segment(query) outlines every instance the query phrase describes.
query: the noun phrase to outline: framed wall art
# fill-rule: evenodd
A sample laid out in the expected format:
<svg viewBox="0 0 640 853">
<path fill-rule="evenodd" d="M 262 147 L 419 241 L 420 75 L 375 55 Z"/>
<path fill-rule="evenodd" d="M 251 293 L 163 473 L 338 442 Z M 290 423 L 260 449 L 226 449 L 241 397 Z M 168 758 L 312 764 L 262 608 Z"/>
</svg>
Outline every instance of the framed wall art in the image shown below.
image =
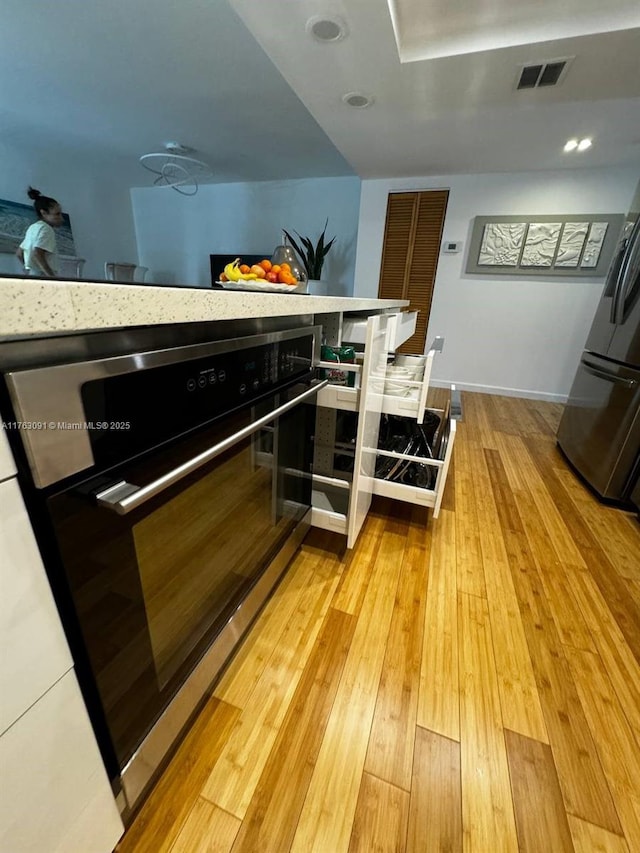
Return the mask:
<svg viewBox="0 0 640 853">
<path fill-rule="evenodd" d="M 606 275 L 624 223 L 624 214 L 583 214 L 569 215 L 476 216 L 474 221 L 466 268 L 466 273 L 515 276 L 528 275 L 588 277 L 601 277 Z"/>
<path fill-rule="evenodd" d="M 37 217 L 32 205 L 19 203 L 0 199 L 0 252 L 9 253 L 14 253 L 22 241 L 28 227 L 36 221 Z M 56 239 L 58 254 L 64 256 L 75 256 L 76 254 L 70 219 L 67 214 L 63 213 L 63 224 L 56 231 Z"/>
</svg>

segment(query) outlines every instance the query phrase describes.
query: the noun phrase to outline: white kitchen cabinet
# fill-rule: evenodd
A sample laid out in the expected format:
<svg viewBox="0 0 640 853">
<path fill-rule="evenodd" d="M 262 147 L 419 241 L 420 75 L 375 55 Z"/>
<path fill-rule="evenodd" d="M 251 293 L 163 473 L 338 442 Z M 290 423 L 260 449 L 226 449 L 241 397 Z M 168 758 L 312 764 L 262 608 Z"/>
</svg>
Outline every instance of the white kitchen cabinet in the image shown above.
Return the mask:
<svg viewBox="0 0 640 853">
<path fill-rule="evenodd" d="M 7 853 L 109 853 L 123 833 L 123 827 L 82 699 L 74 672 L 70 670 L 52 686 L 43 697 L 12 725 L 0 739 L 0 765 L 3 779 L 0 800 L 0 850 Z"/>
<path fill-rule="evenodd" d="M 0 482 L 0 734 L 44 694 L 47 689 L 72 667 L 72 660 L 18 484 L 15 478 Z"/>
<path fill-rule="evenodd" d="M 12 455 L 6 435 L 4 425 L 0 431 L 0 481 L 6 480 L 6 479 L 15 475 L 16 471 L 15 463 Z"/>
<path fill-rule="evenodd" d="M 357 388 L 334 387 L 336 395 L 319 394 L 317 403 L 321 410 L 316 422 L 316 442 L 319 448 L 328 447 L 331 455 L 334 438 L 329 427 L 329 433 L 322 436 L 323 424 L 322 408 L 337 403 L 333 408 L 340 409 L 340 392 L 343 392 L 349 411 L 357 410 L 359 415 L 356 436 L 353 480 L 350 486 L 347 482 L 320 474 L 314 477 L 314 488 L 312 518 L 312 525 L 347 534 L 347 547 L 353 548 L 371 503 L 373 491 L 371 479 L 375 468 L 375 458 L 363 453 L 363 448 L 377 443 L 382 401 L 382 396 L 373 392 L 369 379 L 372 367 L 387 355 L 390 320 L 388 315 L 378 315 L 368 319 L 364 359 L 358 372 L 360 381 Z"/>
<path fill-rule="evenodd" d="M 347 521 L 347 548 L 353 548 L 370 507 L 373 493 L 373 479 L 376 461 L 375 455 L 365 453 L 366 447 L 377 446 L 383 399 L 381 394 L 373 392 L 373 385 L 370 378 L 372 370 L 387 355 L 390 329 L 392 324 L 388 316 L 380 315 L 371 318 L 368 325 L 364 359 L 361 377 L 361 390 L 354 460 L 354 469 Z"/>
<path fill-rule="evenodd" d="M 355 387 L 328 386 L 319 393 L 314 465 L 312 525 L 347 535 L 347 547 L 352 548 L 360 531 L 374 494 L 432 508 L 434 519 L 438 516 L 446 484 L 457 427 L 449 405 L 443 410 L 427 409 L 426 403 L 434 355 L 442 348 L 442 339 L 437 339 L 426 358 L 424 377 L 420 382 L 412 380 L 395 380 L 411 389 L 411 398 L 384 394 L 384 381 L 375 371 L 391 352 L 414 332 L 415 320 L 404 321 L 393 314 L 367 318 L 364 355 L 356 369 L 343 365 L 339 367 L 357 372 Z M 434 440 L 434 458 L 377 449 L 381 415 L 388 414 L 408 418 L 421 426 L 428 412 L 432 421 L 435 414 L 439 421 Z M 377 460 L 385 456 L 400 466 L 418 465 L 425 481 L 421 486 L 381 479 L 376 476 Z M 357 413 L 357 427 L 353 431 L 355 438 L 351 444 L 335 442 L 338 413 Z M 360 343 L 363 321 L 359 319 L 351 326 L 346 317 L 342 325 L 342 334 Z M 335 468 L 335 458 L 353 456 L 352 477 Z"/>
<path fill-rule="evenodd" d="M 418 315 L 418 311 L 407 311 L 386 315 L 389 325 L 387 339 L 388 352 L 393 352 L 414 334 Z M 367 337 L 368 318 L 351 317 L 347 316 L 343 319 L 341 337 L 342 343 L 355 344 L 365 344 Z"/>
<path fill-rule="evenodd" d="M 124 830 L 72 665 L 72 660 L 16 477 L 0 483 L 0 852 L 11 853 L 110 853 Z"/>
</svg>

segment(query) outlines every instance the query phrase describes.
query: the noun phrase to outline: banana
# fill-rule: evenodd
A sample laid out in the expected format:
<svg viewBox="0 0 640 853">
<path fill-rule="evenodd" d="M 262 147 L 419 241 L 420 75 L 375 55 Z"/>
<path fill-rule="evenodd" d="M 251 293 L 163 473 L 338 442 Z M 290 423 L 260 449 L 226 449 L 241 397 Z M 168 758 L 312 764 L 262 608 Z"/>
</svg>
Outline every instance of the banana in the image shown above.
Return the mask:
<svg viewBox="0 0 640 853">
<path fill-rule="evenodd" d="M 228 280 L 233 282 L 257 280 L 260 277 L 252 273 L 241 273 L 239 269 L 240 258 L 236 258 L 234 261 L 226 265 L 224 269 L 224 272 L 228 279 Z"/>
<path fill-rule="evenodd" d="M 229 280 L 234 282 L 239 280 L 242 274 L 240 273 L 239 266 L 240 258 L 236 258 L 234 261 L 226 265 L 224 269 L 225 274 Z"/>
</svg>

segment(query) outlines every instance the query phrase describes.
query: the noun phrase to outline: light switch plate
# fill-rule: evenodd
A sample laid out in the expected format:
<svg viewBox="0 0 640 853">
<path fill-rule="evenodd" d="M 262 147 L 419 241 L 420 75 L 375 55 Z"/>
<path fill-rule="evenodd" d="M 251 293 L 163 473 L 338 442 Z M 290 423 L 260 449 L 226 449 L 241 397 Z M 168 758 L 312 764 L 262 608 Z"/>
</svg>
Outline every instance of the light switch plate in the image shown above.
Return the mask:
<svg viewBox="0 0 640 853">
<path fill-rule="evenodd" d="M 445 240 L 442 244 L 442 253 L 459 253 L 462 249 L 463 244 L 462 241 L 451 241 Z"/>
</svg>

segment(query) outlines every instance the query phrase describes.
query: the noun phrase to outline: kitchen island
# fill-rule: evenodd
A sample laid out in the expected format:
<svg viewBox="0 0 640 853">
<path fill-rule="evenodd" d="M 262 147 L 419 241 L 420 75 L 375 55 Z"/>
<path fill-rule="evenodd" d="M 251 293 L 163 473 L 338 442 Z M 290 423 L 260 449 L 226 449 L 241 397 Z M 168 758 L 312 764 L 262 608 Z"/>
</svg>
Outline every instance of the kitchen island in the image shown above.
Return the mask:
<svg viewBox="0 0 640 853">
<path fill-rule="evenodd" d="M 409 303 L 405 300 L 388 300 L 290 294 L 229 291 L 182 287 L 166 287 L 18 278 L 0 279 L 0 340 L 15 337 L 38 336 L 81 331 L 94 331 L 134 326 L 145 326 L 272 317 L 361 313 L 367 315 L 405 308 Z"/>
<path fill-rule="evenodd" d="M 20 476 L 12 454 L 22 455 L 16 436 L 0 434 L 0 480 L 3 502 L 0 551 L 7 617 L 1 626 L 6 665 L 2 673 L 4 718 L 0 735 L 0 762 L 8 791 L 7 812 L 14 817 L 0 821 L 0 849 L 16 849 L 16 838 L 26 838 L 31 849 L 87 849 L 109 853 L 124 829 L 119 815 L 127 809 L 121 792 L 117 808 L 78 685 L 75 667 L 49 586 L 43 560 L 24 502 L 22 487 L 31 488 L 31 499 L 35 500 L 24 459 Z M 161 344 L 172 333 L 194 340 L 230 338 L 255 325 L 254 333 L 285 325 L 295 329 L 317 324 L 333 332 L 344 315 L 388 314 L 408 305 L 404 301 L 323 297 L 48 280 L 0 279 L 0 365 L 4 371 L 43 364 L 60 365 L 61 354 L 74 363 L 80 352 L 94 356 L 102 346 L 106 357 L 135 352 L 134 335 L 157 336 Z M 5 421 L 13 420 L 10 408 L 2 408 Z M 97 571 L 103 565 L 97 560 L 91 563 Z M 254 455 L 259 464 L 265 453 Z"/>
</svg>

